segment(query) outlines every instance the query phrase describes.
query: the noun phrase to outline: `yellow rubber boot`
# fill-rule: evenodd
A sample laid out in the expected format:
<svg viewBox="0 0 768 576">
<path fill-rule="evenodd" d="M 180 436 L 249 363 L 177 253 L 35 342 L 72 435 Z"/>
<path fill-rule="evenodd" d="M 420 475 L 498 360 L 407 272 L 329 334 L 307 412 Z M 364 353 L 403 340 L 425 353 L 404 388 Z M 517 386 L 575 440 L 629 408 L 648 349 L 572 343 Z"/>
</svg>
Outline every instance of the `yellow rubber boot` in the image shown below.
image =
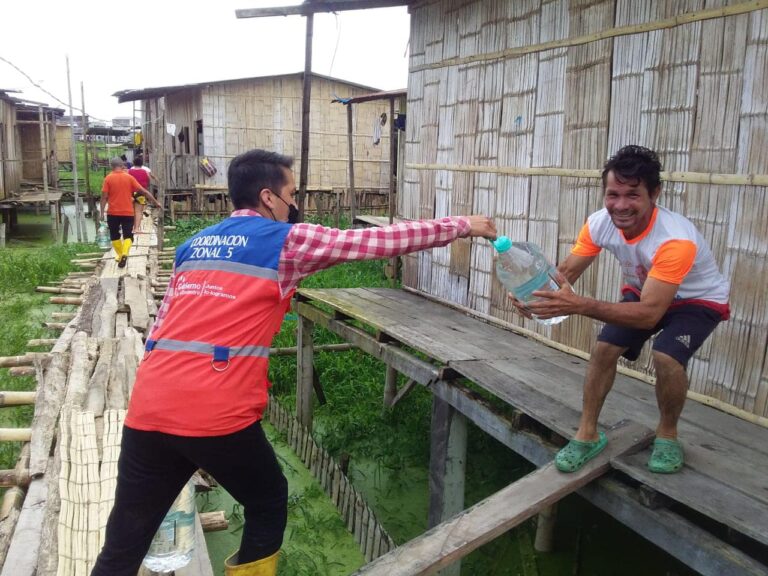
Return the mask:
<svg viewBox="0 0 768 576">
<path fill-rule="evenodd" d="M 122 256 L 123 252 L 123 241 L 121 240 L 112 240 L 111 243 L 115 251 L 115 261 L 119 261 Z"/>
<path fill-rule="evenodd" d="M 237 564 L 238 552 L 236 552 L 226 559 L 224 563 L 225 569 L 225 576 L 275 576 L 277 572 L 277 568 L 279 551 L 268 557 L 244 564 Z"/>
<path fill-rule="evenodd" d="M 129 254 L 130 249 L 132 245 L 132 239 L 124 239 L 122 242 L 122 255 L 126 256 L 126 258 Z"/>
</svg>

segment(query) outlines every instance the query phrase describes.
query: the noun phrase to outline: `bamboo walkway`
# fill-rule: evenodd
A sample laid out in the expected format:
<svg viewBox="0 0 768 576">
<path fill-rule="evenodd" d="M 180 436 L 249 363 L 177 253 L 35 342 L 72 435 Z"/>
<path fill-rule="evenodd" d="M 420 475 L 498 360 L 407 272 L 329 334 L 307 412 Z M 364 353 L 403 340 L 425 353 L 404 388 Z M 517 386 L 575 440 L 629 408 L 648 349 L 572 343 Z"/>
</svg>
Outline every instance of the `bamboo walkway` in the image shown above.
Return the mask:
<svg viewBox="0 0 768 576">
<path fill-rule="evenodd" d="M 114 500 L 122 426 L 137 367 L 143 355 L 143 338 L 152 322 L 170 273 L 167 269 L 173 258 L 173 251 L 160 251 L 152 217 L 143 219 L 143 232 L 137 236 L 125 269 L 118 268 L 111 252 L 88 254 L 74 261 L 83 271 L 70 273 L 58 286 L 42 287 L 37 290 L 52 293 L 51 303 L 67 306 L 70 312 L 57 312 L 55 318 L 69 321 L 48 323 L 49 328 L 63 330 L 56 340 L 30 341 L 30 345 L 52 345 L 51 351 L 7 359 L 18 374 L 34 374 L 37 380 L 34 418 L 16 470 L 4 471 L 3 485 L 11 485 L 0 509 L 0 576 L 88 576 L 103 543 L 105 525 Z M 213 575 L 199 515 L 196 524 L 195 557 L 190 565 L 175 573 L 180 576 L 206 576 Z"/>
</svg>

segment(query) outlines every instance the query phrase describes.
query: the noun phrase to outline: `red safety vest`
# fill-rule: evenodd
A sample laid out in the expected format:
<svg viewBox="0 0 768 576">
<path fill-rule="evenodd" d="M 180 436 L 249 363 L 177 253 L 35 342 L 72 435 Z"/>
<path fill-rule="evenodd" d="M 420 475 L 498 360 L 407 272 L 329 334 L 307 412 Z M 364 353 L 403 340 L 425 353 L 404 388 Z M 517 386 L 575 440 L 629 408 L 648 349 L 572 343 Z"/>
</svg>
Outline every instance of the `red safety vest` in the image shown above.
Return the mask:
<svg viewBox="0 0 768 576">
<path fill-rule="evenodd" d="M 293 294 L 281 295 L 277 276 L 279 259 L 290 225 L 255 216 L 230 218 L 197 234 L 178 248 L 171 303 L 162 324 L 147 341 L 145 357 L 138 370 L 125 423 L 132 428 L 186 436 L 215 436 L 233 433 L 260 419 L 268 401 L 268 356 L 273 337 L 279 330 Z"/>
</svg>

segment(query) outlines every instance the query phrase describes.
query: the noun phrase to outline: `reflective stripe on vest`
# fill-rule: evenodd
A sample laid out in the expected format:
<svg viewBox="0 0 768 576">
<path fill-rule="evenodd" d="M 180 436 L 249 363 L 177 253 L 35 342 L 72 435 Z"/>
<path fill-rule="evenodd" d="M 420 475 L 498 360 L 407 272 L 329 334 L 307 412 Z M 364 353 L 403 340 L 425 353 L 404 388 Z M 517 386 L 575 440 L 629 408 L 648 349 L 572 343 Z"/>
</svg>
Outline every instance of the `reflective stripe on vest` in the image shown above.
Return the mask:
<svg viewBox="0 0 768 576">
<path fill-rule="evenodd" d="M 237 262 L 217 260 L 187 260 L 177 266 L 175 270 L 178 273 L 194 270 L 215 271 L 221 271 L 234 273 L 242 275 L 276 281 L 278 280 L 278 271 L 273 269 Z"/>
<path fill-rule="evenodd" d="M 170 339 L 161 339 L 155 340 L 147 339 L 145 348 L 148 353 L 154 350 L 179 351 L 184 351 L 214 356 L 213 357 L 214 362 L 223 362 L 228 361 L 230 357 L 241 356 L 268 358 L 270 351 L 269 347 L 253 345 L 237 346 L 225 347 L 227 346 L 218 346 L 208 343 L 193 341 L 185 341 Z"/>
</svg>

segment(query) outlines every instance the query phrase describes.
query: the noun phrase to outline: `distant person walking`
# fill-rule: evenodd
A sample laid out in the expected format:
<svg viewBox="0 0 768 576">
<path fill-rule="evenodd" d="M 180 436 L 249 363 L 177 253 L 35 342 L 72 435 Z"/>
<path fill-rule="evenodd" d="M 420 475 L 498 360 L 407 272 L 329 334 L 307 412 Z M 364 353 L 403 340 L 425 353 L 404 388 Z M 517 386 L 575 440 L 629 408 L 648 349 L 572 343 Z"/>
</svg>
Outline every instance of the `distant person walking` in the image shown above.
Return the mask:
<svg viewBox="0 0 768 576">
<path fill-rule="evenodd" d="M 134 193 L 138 193 L 146 197 L 157 207 L 161 208 L 154 196 L 133 177 L 124 170 L 124 164 L 122 158 L 113 158 L 110 162 L 112 172 L 106 176 L 103 184 L 100 204 L 101 208 L 101 214 L 107 213 L 107 222 L 110 234 L 110 239 L 115 251 L 115 257 L 120 268 L 125 267 L 133 238 L 134 216 Z"/>
<path fill-rule="evenodd" d="M 142 187 L 149 190 L 151 180 L 156 180 L 150 169 L 143 164 L 143 156 L 139 155 L 134 158 L 133 167 L 127 170 L 128 174 L 134 177 Z M 143 215 L 146 204 L 146 198 L 142 195 L 138 193 L 134 193 L 134 217 L 133 234 L 140 233 Z"/>
</svg>

